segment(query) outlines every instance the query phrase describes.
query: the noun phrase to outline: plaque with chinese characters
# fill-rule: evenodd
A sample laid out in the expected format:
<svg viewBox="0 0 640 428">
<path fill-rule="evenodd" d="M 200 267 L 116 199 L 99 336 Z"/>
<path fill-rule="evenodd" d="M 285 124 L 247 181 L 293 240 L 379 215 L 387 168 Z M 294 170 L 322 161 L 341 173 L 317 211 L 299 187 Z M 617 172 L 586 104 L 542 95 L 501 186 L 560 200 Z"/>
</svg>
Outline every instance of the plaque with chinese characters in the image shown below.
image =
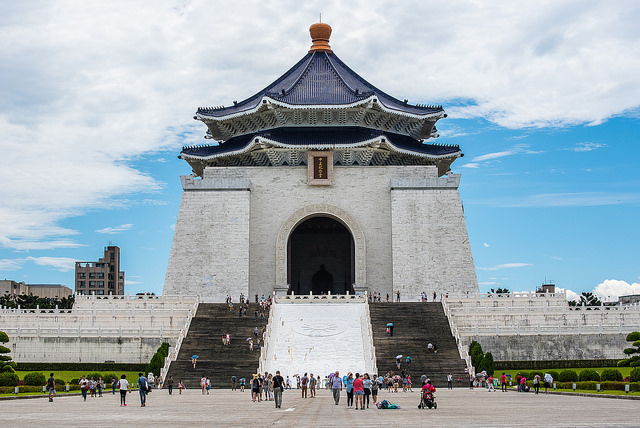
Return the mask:
<svg viewBox="0 0 640 428">
<path fill-rule="evenodd" d="M 308 185 L 332 185 L 333 171 L 333 151 L 308 151 Z"/>
</svg>

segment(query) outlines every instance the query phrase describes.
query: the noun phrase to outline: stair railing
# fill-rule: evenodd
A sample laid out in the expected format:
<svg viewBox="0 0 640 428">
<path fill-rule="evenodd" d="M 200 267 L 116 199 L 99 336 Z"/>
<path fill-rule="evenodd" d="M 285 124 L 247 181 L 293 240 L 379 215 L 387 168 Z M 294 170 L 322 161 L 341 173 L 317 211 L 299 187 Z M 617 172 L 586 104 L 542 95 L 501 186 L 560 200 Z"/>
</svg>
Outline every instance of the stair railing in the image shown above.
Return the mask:
<svg viewBox="0 0 640 428">
<path fill-rule="evenodd" d="M 261 373 L 265 371 L 267 364 L 267 359 L 272 346 L 270 339 L 272 335 L 272 325 L 274 317 L 273 314 L 277 303 L 274 298 L 270 311 L 269 309 L 269 317 L 265 331 L 261 348 L 260 353 L 258 369 L 257 373 Z"/>
<path fill-rule="evenodd" d="M 196 295 L 194 302 L 188 313 L 187 317 L 174 346 L 169 352 L 167 357 L 165 359 L 165 363 L 163 367 L 160 372 L 160 377 L 164 382 L 167 372 L 168 374 L 171 362 L 176 360 L 178 356 L 182 343 L 184 339 L 188 333 L 190 326 L 191 322 L 197 311 L 200 302 L 199 295 Z"/>
<path fill-rule="evenodd" d="M 362 341 L 363 350 L 363 354 L 366 359 L 370 361 L 370 365 L 367 369 L 369 373 L 377 374 L 377 364 L 375 351 L 375 347 L 373 342 L 372 325 L 368 304 L 367 300 L 365 299 L 364 303 L 366 306 L 365 316 L 361 318 L 361 328 L 363 332 L 367 330 L 367 340 Z"/>
<path fill-rule="evenodd" d="M 453 318 L 452 319 L 452 314 L 447 301 L 448 300 L 445 296 L 441 301 L 442 306 L 445 314 L 448 320 L 452 335 L 454 336 L 459 352 L 460 358 L 464 360 L 467 368 L 471 369 L 472 365 L 471 362 L 471 358 L 467 350 L 460 340 L 460 336 L 458 328 Z"/>
</svg>

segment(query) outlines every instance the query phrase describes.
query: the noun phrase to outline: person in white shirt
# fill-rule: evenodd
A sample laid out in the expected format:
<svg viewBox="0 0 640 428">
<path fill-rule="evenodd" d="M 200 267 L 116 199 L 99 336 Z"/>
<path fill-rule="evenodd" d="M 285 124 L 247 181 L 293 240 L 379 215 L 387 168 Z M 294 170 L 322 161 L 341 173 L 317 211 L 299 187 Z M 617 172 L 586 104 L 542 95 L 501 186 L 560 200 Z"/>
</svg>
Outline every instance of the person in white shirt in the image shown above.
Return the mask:
<svg viewBox="0 0 640 428">
<path fill-rule="evenodd" d="M 120 406 L 127 406 L 126 401 L 126 397 L 127 393 L 130 389 L 129 383 L 126 378 L 126 374 L 123 374 L 119 380 L 117 384 L 118 388 L 120 391 L 120 402 L 121 402 Z"/>
</svg>

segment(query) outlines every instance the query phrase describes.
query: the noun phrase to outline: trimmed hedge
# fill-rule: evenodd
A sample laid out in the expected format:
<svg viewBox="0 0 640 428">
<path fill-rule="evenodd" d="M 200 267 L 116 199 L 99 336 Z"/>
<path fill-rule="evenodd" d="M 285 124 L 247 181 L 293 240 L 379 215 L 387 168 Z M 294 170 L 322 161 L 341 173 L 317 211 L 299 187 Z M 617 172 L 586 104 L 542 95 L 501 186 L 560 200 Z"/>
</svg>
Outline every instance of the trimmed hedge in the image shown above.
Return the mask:
<svg viewBox="0 0 640 428">
<path fill-rule="evenodd" d="M 578 380 L 581 382 L 588 381 L 594 381 L 599 382 L 600 380 L 600 376 L 598 372 L 592 369 L 584 369 L 586 370 L 581 370 L 578 376 Z"/>
<path fill-rule="evenodd" d="M 46 384 L 46 378 L 44 374 L 39 372 L 30 372 L 32 373 L 27 373 L 24 377 L 23 382 L 24 380 L 24 385 L 33 386 L 42 386 Z"/>
<path fill-rule="evenodd" d="M 578 380 L 578 374 L 573 370 L 564 370 L 560 372 L 558 377 L 558 381 L 563 382 L 577 382 Z"/>
<path fill-rule="evenodd" d="M 494 366 L 495 370 L 518 370 L 522 369 L 529 370 L 575 368 L 609 367 L 613 367 L 616 366 L 619 360 L 617 359 L 596 359 L 594 360 L 540 360 L 518 361 L 495 361 Z"/>
<path fill-rule="evenodd" d="M 639 382 L 640 380 L 640 369 L 636 368 L 634 368 L 630 373 L 630 382 Z"/>
<path fill-rule="evenodd" d="M 601 374 L 601 379 L 603 382 L 612 381 L 616 381 L 620 382 L 623 381 L 623 377 L 620 371 L 616 369 L 604 369 L 602 373 Z"/>
<path fill-rule="evenodd" d="M 144 371 L 146 364 L 142 363 L 18 363 L 16 370 L 23 371 L 44 371 L 49 372 L 54 371 L 76 371 L 89 372 L 93 371 L 100 372 L 125 372 L 132 371 L 140 372 Z"/>
<path fill-rule="evenodd" d="M 589 382 L 575 382 L 577 389 L 586 390 L 591 390 L 596 391 L 596 384 L 600 383 L 601 391 L 611 390 L 624 391 L 625 389 L 625 385 L 630 385 L 630 392 L 636 392 L 640 391 L 640 383 L 636 382 L 635 383 L 617 382 L 595 382 L 591 381 Z M 557 382 L 556 385 L 558 389 L 572 389 L 573 382 Z"/>
<path fill-rule="evenodd" d="M 19 378 L 17 374 L 10 372 L 3 372 L 1 373 L 0 374 L 0 387 L 10 387 L 17 386 L 19 383 Z"/>
</svg>

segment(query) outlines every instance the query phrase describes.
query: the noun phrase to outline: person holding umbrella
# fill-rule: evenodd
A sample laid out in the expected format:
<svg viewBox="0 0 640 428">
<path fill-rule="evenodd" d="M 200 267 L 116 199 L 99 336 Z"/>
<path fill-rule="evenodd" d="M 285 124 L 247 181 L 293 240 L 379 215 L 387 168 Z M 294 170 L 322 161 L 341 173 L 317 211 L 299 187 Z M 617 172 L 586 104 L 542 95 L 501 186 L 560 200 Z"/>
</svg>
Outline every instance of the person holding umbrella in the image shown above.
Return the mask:
<svg viewBox="0 0 640 428">
<path fill-rule="evenodd" d="M 400 370 L 401 368 L 401 359 L 403 358 L 403 354 L 402 356 L 401 354 L 396 356 L 396 364 L 397 370 Z"/>
<path fill-rule="evenodd" d="M 389 336 L 393 336 L 393 331 L 394 327 L 393 323 L 387 323 L 387 333 Z"/>
<path fill-rule="evenodd" d="M 196 355 L 194 355 L 190 358 L 192 358 L 192 364 L 194 369 L 196 368 L 197 358 L 200 356 Z"/>
</svg>

